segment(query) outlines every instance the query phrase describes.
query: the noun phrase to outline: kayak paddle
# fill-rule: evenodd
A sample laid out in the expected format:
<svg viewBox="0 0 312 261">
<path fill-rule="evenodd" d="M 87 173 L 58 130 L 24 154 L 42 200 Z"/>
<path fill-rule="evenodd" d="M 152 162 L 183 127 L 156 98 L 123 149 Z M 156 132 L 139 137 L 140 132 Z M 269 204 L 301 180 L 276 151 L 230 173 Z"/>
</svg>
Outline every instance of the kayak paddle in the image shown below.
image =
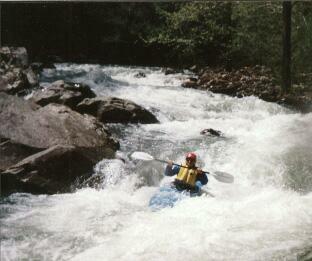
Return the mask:
<svg viewBox="0 0 312 261">
<path fill-rule="evenodd" d="M 234 182 L 234 178 L 231 174 L 224 172 L 218 171 L 211 173 L 207 171 L 202 171 L 207 174 L 211 174 L 215 179 L 221 182 L 228 183 L 232 183 Z M 163 160 L 155 158 L 149 154 L 148 153 L 136 151 L 137 152 L 132 153 L 131 158 L 139 160 L 150 161 L 155 160 L 153 161 L 158 161 L 164 163 L 168 163 L 168 161 Z M 174 163 L 172 164 L 174 165 L 182 167 L 182 165 Z"/>
</svg>

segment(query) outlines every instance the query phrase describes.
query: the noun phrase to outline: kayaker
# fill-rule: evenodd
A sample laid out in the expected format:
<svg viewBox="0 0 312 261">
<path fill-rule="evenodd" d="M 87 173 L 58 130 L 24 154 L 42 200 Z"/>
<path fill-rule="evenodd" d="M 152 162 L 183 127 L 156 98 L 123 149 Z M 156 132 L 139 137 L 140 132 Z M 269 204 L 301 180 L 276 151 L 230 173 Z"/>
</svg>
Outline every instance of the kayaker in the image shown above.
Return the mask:
<svg viewBox="0 0 312 261">
<path fill-rule="evenodd" d="M 195 153 L 191 152 L 186 155 L 185 162 L 181 167 L 173 164 L 172 160 L 169 160 L 165 170 L 165 176 L 171 176 L 178 175 L 173 182 L 173 184 L 176 188 L 176 189 L 180 191 L 185 190 L 189 191 L 192 193 L 200 193 L 201 187 L 208 183 L 208 179 L 207 174 L 203 172 L 200 168 L 196 167 L 196 160 L 197 158 Z"/>
</svg>

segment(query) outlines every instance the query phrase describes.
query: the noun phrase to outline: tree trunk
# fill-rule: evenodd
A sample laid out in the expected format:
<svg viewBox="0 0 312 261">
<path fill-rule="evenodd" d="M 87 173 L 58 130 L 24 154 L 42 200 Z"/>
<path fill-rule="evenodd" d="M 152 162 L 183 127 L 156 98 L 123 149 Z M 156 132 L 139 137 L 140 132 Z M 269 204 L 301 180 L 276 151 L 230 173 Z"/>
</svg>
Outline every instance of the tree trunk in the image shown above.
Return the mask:
<svg viewBox="0 0 312 261">
<path fill-rule="evenodd" d="M 68 61 L 71 61 L 73 57 L 73 36 L 74 38 L 73 31 L 73 3 L 68 3 L 67 10 L 68 11 L 67 16 L 67 52 L 66 56 Z"/>
<path fill-rule="evenodd" d="M 0 2 L 0 47 L 2 47 L 2 15 L 1 17 L 2 11 L 1 13 L 2 9 L 1 11 L 2 4 Z"/>
<path fill-rule="evenodd" d="M 291 87 L 291 13 L 292 3 L 289 1 L 284 1 L 283 4 L 283 51 L 282 72 L 282 89 L 283 93 L 287 93 L 290 91 Z"/>
</svg>

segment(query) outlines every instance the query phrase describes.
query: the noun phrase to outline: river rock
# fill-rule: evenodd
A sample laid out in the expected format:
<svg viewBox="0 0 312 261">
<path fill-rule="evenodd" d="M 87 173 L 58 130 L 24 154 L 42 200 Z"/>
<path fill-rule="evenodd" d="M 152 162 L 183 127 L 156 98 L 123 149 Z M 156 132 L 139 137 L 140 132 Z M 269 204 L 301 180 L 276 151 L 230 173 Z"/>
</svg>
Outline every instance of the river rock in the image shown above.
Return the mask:
<svg viewBox="0 0 312 261">
<path fill-rule="evenodd" d="M 17 163 L 23 159 L 42 150 L 42 149 L 37 148 L 29 146 L 19 143 L 13 141 L 9 139 L 3 139 L 0 144 L 0 156 L 1 154 L 0 161 L 0 171 L 4 170 Z"/>
<path fill-rule="evenodd" d="M 55 103 L 62 104 L 68 106 L 73 109 L 75 109 L 76 105 L 86 98 L 91 98 L 96 97 L 95 93 L 90 89 L 90 87 L 84 84 L 76 83 L 71 83 L 65 82 L 62 80 L 54 82 L 46 88 L 36 91 L 33 95 L 31 99 L 33 101 L 41 106 L 45 106 L 50 103 Z"/>
<path fill-rule="evenodd" d="M 77 111 L 81 113 L 89 114 L 95 116 L 99 120 L 104 123 L 158 123 L 157 118 L 151 113 L 147 110 L 136 104 L 128 100 L 121 99 L 114 97 L 98 97 L 96 98 L 83 100 L 77 107 Z"/>
<path fill-rule="evenodd" d="M 189 88 L 194 88 L 198 87 L 197 80 L 196 78 L 190 78 L 190 79 L 182 83 L 182 87 Z"/>
<path fill-rule="evenodd" d="M 93 116 L 80 114 L 63 105 L 55 104 L 50 104 L 44 107 L 40 107 L 32 102 L 0 92 L 0 135 L 3 146 L 0 146 L 1 151 L 5 153 L 1 163 L 6 167 L 27 156 L 32 153 L 36 153 L 10 167 L 1 174 L 2 185 L 2 189 L 9 193 L 16 191 L 21 191 L 35 193 L 52 193 L 69 191 L 69 186 L 73 181 L 79 177 L 90 174 L 94 165 L 103 158 L 113 158 L 116 150 L 119 148 L 119 143 L 112 139 L 103 124 L 96 120 Z"/>
<path fill-rule="evenodd" d="M 100 160 L 104 157 L 112 157 L 115 151 L 119 146 L 117 142 L 111 138 L 108 132 L 101 123 L 97 121 L 94 117 L 87 115 L 82 115 L 65 106 L 57 104 L 50 104 L 44 107 L 40 107 L 32 102 L 13 96 L 0 93 L 0 123 L 0 136 L 8 138 L 14 141 L 28 146 L 45 149 L 58 144 L 75 146 L 84 148 L 86 152 L 91 153 L 95 158 Z"/>
<path fill-rule="evenodd" d="M 163 67 L 162 72 L 164 72 L 165 75 L 174 74 L 180 73 L 184 71 L 183 70 L 175 68 L 171 68 L 167 67 L 168 68 L 164 68 Z"/>
<path fill-rule="evenodd" d="M 240 69 L 229 71 L 223 68 L 213 68 L 207 67 L 199 71 L 199 78 L 197 82 L 190 79 L 181 86 L 211 91 L 211 92 L 224 94 L 237 97 L 242 97 L 254 95 L 266 101 L 275 102 L 279 100 L 281 91 L 279 87 L 275 83 L 271 72 L 267 67 L 257 65 L 252 67 L 244 67 Z"/>
<path fill-rule="evenodd" d="M 143 72 L 139 72 L 133 76 L 136 78 L 145 78 L 146 76 L 147 75 Z"/>
<path fill-rule="evenodd" d="M 222 136 L 222 132 L 218 130 L 215 130 L 211 128 L 207 128 L 209 129 L 205 129 L 200 132 L 200 134 L 205 135 L 210 135 L 219 137 Z"/>
<path fill-rule="evenodd" d="M 48 194 L 52 194 L 60 192 L 71 192 L 71 187 L 75 182 L 91 176 L 92 169 L 96 161 L 86 156 L 82 149 L 74 146 L 57 145 L 37 153 L 24 159 L 17 164 L 2 172 L 1 174 L 1 190 L 4 195 L 14 192 L 27 192 L 35 194 L 39 194 L 43 193 Z"/>
</svg>

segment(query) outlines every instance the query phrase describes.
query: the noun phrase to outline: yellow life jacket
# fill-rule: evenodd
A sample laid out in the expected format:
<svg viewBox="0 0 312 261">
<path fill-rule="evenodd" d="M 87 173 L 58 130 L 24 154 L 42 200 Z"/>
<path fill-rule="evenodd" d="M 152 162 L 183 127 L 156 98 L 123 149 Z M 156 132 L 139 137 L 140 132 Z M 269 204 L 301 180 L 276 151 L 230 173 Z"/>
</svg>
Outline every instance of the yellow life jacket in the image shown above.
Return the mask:
<svg viewBox="0 0 312 261">
<path fill-rule="evenodd" d="M 189 167 L 188 169 L 186 165 L 182 165 L 182 167 L 180 167 L 180 169 L 177 175 L 176 179 L 184 182 L 189 185 L 194 187 L 195 186 L 196 178 L 198 173 L 196 168 L 190 169 Z"/>
</svg>

